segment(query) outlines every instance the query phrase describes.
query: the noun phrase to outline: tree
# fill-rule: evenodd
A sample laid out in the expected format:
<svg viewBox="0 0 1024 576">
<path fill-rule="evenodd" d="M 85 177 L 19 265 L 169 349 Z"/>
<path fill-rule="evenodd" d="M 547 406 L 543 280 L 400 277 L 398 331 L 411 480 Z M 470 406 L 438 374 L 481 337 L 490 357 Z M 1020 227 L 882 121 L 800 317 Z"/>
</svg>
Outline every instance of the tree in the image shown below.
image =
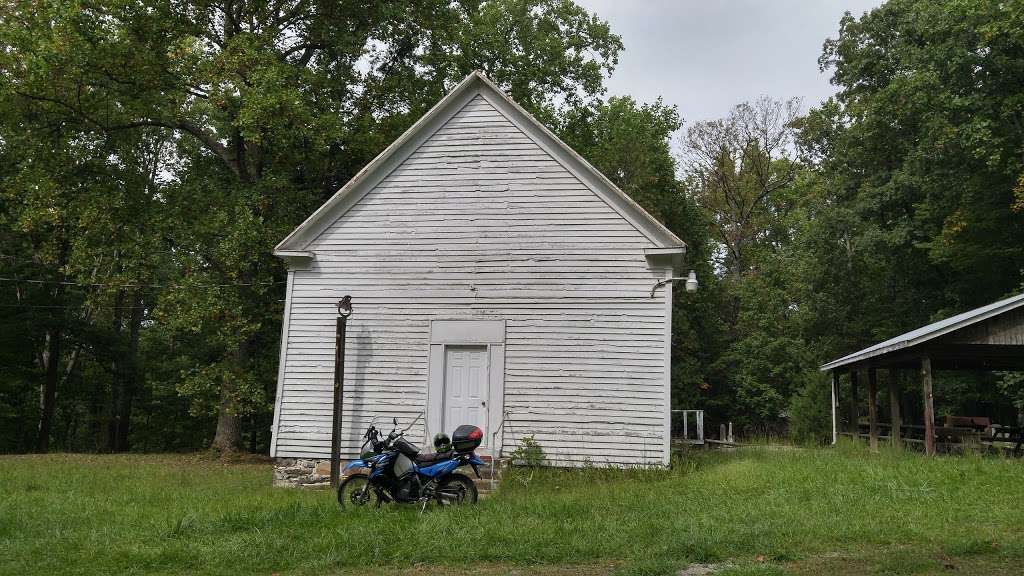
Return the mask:
<svg viewBox="0 0 1024 576">
<path fill-rule="evenodd" d="M 922 323 L 933 314 L 970 308 L 996 299 L 1021 284 L 1024 261 L 1024 223 L 1019 210 L 1020 181 L 1024 170 L 1024 95 L 1020 90 L 1024 77 L 1024 40 L 1018 32 L 1024 22 L 1024 8 L 1019 3 L 895 0 L 859 18 L 843 17 L 838 37 L 827 42 L 820 63 L 823 70 L 833 70 L 833 83 L 840 87 L 836 99 L 811 115 L 820 129 L 813 140 L 843 204 L 854 212 L 861 226 L 853 248 L 877 254 L 877 289 L 887 300 L 873 316 L 899 317 L 902 325 Z M 907 310 L 921 310 L 922 314 L 907 314 Z"/>
<path fill-rule="evenodd" d="M 807 326 L 815 356 L 822 361 L 957 312 L 985 304 L 1020 288 L 1024 275 L 1024 225 L 1018 202 L 1024 159 L 1023 107 L 1024 41 L 1018 33 L 1024 20 L 1024 7 L 1013 2 L 893 0 L 857 19 L 848 14 L 842 20 L 838 37 L 827 41 L 819 62 L 823 71 L 831 71 L 839 93 L 799 121 L 799 143 L 805 159 L 821 182 L 819 197 L 800 237 L 810 304 L 814 313 Z M 976 391 L 995 390 L 987 378 L 978 378 L 968 387 Z M 974 394 L 936 397 L 965 405 Z M 1013 398 L 1013 378 L 1003 378 L 1004 391 Z"/>
<path fill-rule="evenodd" d="M 168 325 L 170 338 L 201 338 L 207 345 L 193 350 L 196 366 L 185 370 L 179 391 L 192 397 L 194 410 L 216 409 L 218 421 L 213 447 L 227 452 L 239 447 L 242 415 L 267 410 L 279 310 L 281 268 L 270 256 L 272 246 L 460 79 L 474 69 L 482 69 L 530 109 L 548 118 L 561 106 L 578 104 L 601 93 L 603 74 L 613 68 L 622 43 L 603 22 L 567 0 L 430 1 L 321 3 L 306 0 L 241 2 L 154 0 L 132 3 L 109 0 L 83 5 L 56 1 L 27 4 L 7 0 L 0 26 L 0 66 L 5 74 L 5 91 L 39 114 L 66 120 L 97 136 L 159 129 L 170 134 L 176 146 L 170 180 L 161 191 L 173 224 L 165 229 L 163 245 L 177 274 L 175 287 L 163 294 L 154 317 Z"/>
<path fill-rule="evenodd" d="M 684 152 L 687 174 L 693 180 L 699 203 L 711 214 L 716 239 L 724 249 L 719 263 L 734 276 L 742 275 L 752 265 L 745 251 L 754 243 L 763 239 L 773 217 L 772 195 L 793 183 L 796 169 L 792 160 L 793 122 L 798 117 L 800 102 L 797 98 L 782 102 L 763 96 L 758 100 L 737 105 L 726 118 L 696 123 L 687 131 Z"/>
<path fill-rule="evenodd" d="M 711 227 L 716 297 L 713 315 L 722 330 L 709 360 L 711 377 L 704 383 L 706 406 L 713 406 L 720 416 L 763 432 L 782 418 L 793 385 L 794 375 L 806 369 L 807 355 L 794 304 L 797 298 L 784 264 L 791 259 L 796 220 L 793 215 L 800 203 L 795 184 L 801 168 L 794 158 L 794 124 L 799 108 L 799 100 L 780 101 L 765 97 L 735 106 L 725 118 L 697 123 L 686 132 L 682 156 L 685 180 Z"/>
<path fill-rule="evenodd" d="M 136 387 L 132 347 L 120 350 L 121 339 L 97 328 L 100 323 L 118 332 L 125 328 L 127 339 L 135 338 L 143 320 L 142 289 L 137 286 L 149 268 L 155 190 L 149 185 L 155 174 L 153 143 L 160 139 L 147 131 L 117 139 L 97 137 L 76 124 L 42 114 L 6 93 L 0 96 L 0 164 L 3 176 L 0 186 L 0 236 L 3 240 L 4 305 L 12 310 L 2 319 L 6 328 L 24 336 L 16 347 L 28 353 L 12 358 L 17 381 L 35 379 L 39 384 L 35 450 L 48 451 L 54 436 L 58 399 L 69 392 L 65 389 L 89 353 L 107 359 L 117 375 L 118 424 L 110 429 L 111 448 L 126 447 L 127 422 L 130 417 L 131 393 Z M 133 282 L 134 288 L 106 289 L 107 283 Z"/>
</svg>

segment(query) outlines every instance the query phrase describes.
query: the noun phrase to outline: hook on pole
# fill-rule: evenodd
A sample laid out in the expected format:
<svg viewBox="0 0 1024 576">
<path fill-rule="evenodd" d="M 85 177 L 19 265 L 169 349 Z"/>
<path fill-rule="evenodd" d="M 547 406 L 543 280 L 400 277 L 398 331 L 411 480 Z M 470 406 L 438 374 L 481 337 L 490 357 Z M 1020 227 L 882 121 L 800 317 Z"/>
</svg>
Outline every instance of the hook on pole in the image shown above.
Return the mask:
<svg viewBox="0 0 1024 576">
<path fill-rule="evenodd" d="M 338 309 L 338 315 L 344 318 L 346 318 L 352 314 L 351 295 L 346 295 L 337 303 Z"/>
</svg>

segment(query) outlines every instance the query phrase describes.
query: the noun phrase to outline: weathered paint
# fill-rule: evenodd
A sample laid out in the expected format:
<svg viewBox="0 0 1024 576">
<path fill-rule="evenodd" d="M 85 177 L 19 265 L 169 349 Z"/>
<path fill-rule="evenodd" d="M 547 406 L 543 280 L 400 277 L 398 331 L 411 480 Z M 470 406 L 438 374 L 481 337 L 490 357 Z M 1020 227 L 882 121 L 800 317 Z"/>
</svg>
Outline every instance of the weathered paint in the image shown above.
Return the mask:
<svg viewBox="0 0 1024 576">
<path fill-rule="evenodd" d="M 1013 345 L 1024 345 L 1024 309 L 1018 309 L 1000 315 L 989 318 L 981 322 L 967 327 L 953 333 L 949 337 L 949 341 L 960 344 Z"/>
<path fill-rule="evenodd" d="M 665 464 L 668 460 L 667 428 L 671 290 L 660 290 L 652 300 L 650 287 L 668 273 L 645 260 L 644 249 L 661 247 L 599 195 L 486 93 L 476 94 L 389 173 L 303 247 L 314 256 L 306 268 L 291 271 L 272 453 L 276 457 L 326 458 L 330 448 L 331 394 L 335 302 L 351 293 L 355 312 L 349 320 L 343 425 L 342 458 L 355 456 L 362 432 L 374 415 L 409 422 L 427 408 L 431 321 L 464 319 L 504 321 L 504 410 L 508 415 L 500 442 L 506 454 L 525 436 L 534 436 L 554 464 Z M 412 441 L 424 442 L 426 418 L 408 432 Z"/>
</svg>

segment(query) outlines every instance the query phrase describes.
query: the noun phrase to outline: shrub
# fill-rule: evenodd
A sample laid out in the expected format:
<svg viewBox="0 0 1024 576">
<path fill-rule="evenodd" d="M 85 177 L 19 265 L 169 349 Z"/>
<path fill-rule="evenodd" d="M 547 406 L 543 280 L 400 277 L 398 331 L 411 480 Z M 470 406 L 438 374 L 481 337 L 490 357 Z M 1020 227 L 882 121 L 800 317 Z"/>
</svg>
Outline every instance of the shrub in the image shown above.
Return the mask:
<svg viewBox="0 0 1024 576">
<path fill-rule="evenodd" d="M 543 466 L 545 462 L 545 455 L 541 446 L 532 435 L 521 438 L 517 447 L 509 454 L 512 465 L 529 467 L 533 468 Z"/>
<path fill-rule="evenodd" d="M 827 376 L 819 373 L 813 373 L 805 376 L 801 386 L 791 399 L 789 406 L 789 433 L 794 442 L 804 444 L 823 444 L 831 441 L 831 389 Z"/>
</svg>

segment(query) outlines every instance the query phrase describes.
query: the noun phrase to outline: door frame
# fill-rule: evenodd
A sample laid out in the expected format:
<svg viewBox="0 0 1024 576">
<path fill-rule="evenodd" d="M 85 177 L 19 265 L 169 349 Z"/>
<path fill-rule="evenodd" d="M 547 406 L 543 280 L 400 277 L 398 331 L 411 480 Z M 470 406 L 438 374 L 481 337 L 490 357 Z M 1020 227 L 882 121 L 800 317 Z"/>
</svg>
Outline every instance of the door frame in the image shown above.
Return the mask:
<svg viewBox="0 0 1024 576">
<path fill-rule="evenodd" d="M 431 442 L 434 434 L 442 431 L 444 396 L 446 346 L 464 345 L 486 346 L 488 359 L 488 400 L 486 424 L 484 432 L 490 445 L 489 452 L 492 457 L 500 457 L 504 428 L 499 429 L 497 436 L 493 436 L 493 428 L 501 425 L 504 408 L 505 339 L 505 320 L 431 320 L 430 327 L 426 421 L 426 442 Z"/>
</svg>

